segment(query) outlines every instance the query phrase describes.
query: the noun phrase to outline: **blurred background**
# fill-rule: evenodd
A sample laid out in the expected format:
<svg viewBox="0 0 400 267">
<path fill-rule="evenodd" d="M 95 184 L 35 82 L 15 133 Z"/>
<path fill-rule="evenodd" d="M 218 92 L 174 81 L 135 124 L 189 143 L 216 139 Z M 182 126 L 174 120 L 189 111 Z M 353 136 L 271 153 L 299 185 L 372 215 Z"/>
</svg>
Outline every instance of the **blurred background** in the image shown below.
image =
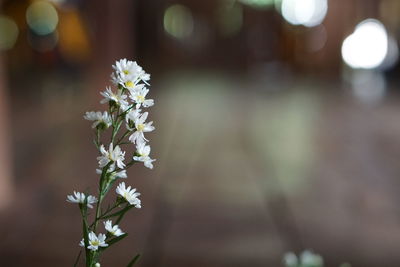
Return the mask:
<svg viewBox="0 0 400 267">
<path fill-rule="evenodd" d="M 98 177 L 95 173 L 97 152 L 92 143 L 91 123 L 83 120 L 83 112 L 102 109 L 99 92 L 110 84 L 111 65 L 120 57 L 135 60 L 152 75 L 150 96 L 157 103 L 150 111 L 150 119 L 155 121 L 156 131 L 150 134 L 153 155 L 157 160 L 153 172 L 141 166 L 130 169 L 128 182 L 142 193 L 143 208 L 128 215 L 121 227 L 131 235 L 105 255 L 101 266 L 125 266 L 134 254 L 143 254 L 138 266 L 245 267 L 280 266 L 283 252 L 310 249 L 324 256 L 327 267 L 349 262 L 356 267 L 400 267 L 400 111 L 398 45 L 400 34 L 400 0 L 121 0 L 2 0 L 0 23 L 0 266 L 73 266 L 81 236 L 80 214 L 76 207 L 65 202 L 66 195 L 74 191 L 95 190 Z"/>
</svg>

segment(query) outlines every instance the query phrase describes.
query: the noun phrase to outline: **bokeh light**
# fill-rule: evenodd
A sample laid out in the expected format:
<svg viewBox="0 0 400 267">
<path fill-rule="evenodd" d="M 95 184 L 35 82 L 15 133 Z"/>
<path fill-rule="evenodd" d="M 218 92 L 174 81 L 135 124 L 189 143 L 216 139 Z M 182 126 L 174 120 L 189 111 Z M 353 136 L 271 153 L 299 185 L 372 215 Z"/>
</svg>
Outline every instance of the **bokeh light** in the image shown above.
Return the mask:
<svg viewBox="0 0 400 267">
<path fill-rule="evenodd" d="M 190 10 L 186 7 L 182 5 L 177 4 L 169 7 L 165 10 L 164 17 L 164 28 L 167 33 L 172 36 L 178 39 L 184 39 L 190 37 L 193 32 L 194 25 L 193 16 Z"/>
<path fill-rule="evenodd" d="M 0 37 L 1 35 L 0 42 L 0 50 L 8 50 L 12 48 L 15 44 L 18 37 L 19 32 L 17 24 L 11 19 L 5 16 L 1 15 L 0 16 Z"/>
<path fill-rule="evenodd" d="M 327 0 L 283 0 L 281 6 L 281 13 L 285 20 L 294 25 L 303 25 L 307 27 L 313 27 L 321 24 L 327 14 L 328 6 Z"/>
<path fill-rule="evenodd" d="M 373 19 L 366 19 L 356 26 L 355 31 L 344 40 L 342 46 L 342 55 L 344 62 L 352 68 L 371 69 L 379 67 L 386 57 L 388 49 L 388 36 L 385 28 L 383 24 L 377 20 Z"/>
<path fill-rule="evenodd" d="M 41 35 L 46 35 L 52 33 L 56 29 L 58 22 L 58 15 L 56 10 L 52 4 L 48 2 L 44 1 L 34 1 L 28 8 L 26 12 L 26 19 L 29 26 L 36 34 Z"/>
</svg>

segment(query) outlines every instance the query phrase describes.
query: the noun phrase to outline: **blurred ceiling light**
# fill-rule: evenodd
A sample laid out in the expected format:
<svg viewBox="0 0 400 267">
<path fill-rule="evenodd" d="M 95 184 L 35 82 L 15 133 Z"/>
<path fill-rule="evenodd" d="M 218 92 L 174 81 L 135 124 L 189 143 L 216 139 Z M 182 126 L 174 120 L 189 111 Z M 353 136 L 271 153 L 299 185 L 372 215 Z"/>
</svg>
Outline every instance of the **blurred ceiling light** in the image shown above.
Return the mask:
<svg viewBox="0 0 400 267">
<path fill-rule="evenodd" d="M 46 35 L 52 33 L 56 29 L 58 22 L 58 15 L 56 10 L 52 4 L 46 1 L 34 1 L 28 8 L 26 12 L 26 19 L 29 26 L 36 34 L 41 35 Z"/>
<path fill-rule="evenodd" d="M 176 4 L 169 7 L 165 10 L 164 17 L 164 30 L 169 34 L 174 37 L 178 39 L 184 39 L 189 37 L 193 34 L 194 24 L 193 17 L 191 11 L 186 7 L 182 5 Z"/>
<path fill-rule="evenodd" d="M 236 34 L 241 30 L 243 23 L 243 10 L 242 6 L 237 4 L 233 4 L 233 5 L 226 6 L 222 6 L 219 10 L 218 14 L 219 24 L 221 33 L 225 36 L 232 36 Z"/>
<path fill-rule="evenodd" d="M 240 2 L 244 4 L 252 7 L 257 8 L 263 9 L 271 7 L 275 5 L 275 2 L 278 0 L 237 0 Z"/>
<path fill-rule="evenodd" d="M 313 27 L 321 24 L 327 14 L 328 6 L 327 0 L 283 0 L 281 6 L 281 13 L 285 20 L 294 25 L 303 25 L 307 27 Z"/>
<path fill-rule="evenodd" d="M 0 15 L 0 37 L 1 35 L 0 42 L 0 50 L 8 50 L 12 48 L 15 45 L 19 32 L 17 24 L 10 18 L 2 15 Z"/>
<path fill-rule="evenodd" d="M 367 19 L 357 25 L 354 32 L 346 38 L 343 42 L 341 51 L 344 62 L 352 68 L 361 69 L 371 69 L 379 67 L 386 57 L 388 50 L 388 36 L 385 28 L 383 24 L 377 20 L 373 19 Z"/>
</svg>

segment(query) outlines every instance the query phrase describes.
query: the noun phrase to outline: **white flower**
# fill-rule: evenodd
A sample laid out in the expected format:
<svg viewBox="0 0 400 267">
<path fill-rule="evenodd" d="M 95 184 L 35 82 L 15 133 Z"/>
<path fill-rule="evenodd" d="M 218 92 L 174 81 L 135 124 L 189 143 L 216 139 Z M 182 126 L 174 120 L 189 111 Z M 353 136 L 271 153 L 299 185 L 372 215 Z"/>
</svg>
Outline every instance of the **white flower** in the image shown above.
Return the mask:
<svg viewBox="0 0 400 267">
<path fill-rule="evenodd" d="M 120 178 L 127 178 L 127 174 L 126 170 L 116 171 L 114 171 L 115 166 L 113 169 L 111 165 L 110 171 L 109 169 L 110 175 L 113 179 Z M 96 173 L 101 175 L 102 174 L 102 170 L 100 169 L 96 169 Z"/>
<path fill-rule="evenodd" d="M 105 150 L 104 145 L 101 145 L 100 150 L 102 156 L 96 157 L 99 162 L 100 169 L 106 166 L 109 162 L 113 162 L 112 167 L 113 171 L 115 167 L 115 162 L 119 168 L 123 169 L 126 165 L 122 162 L 125 158 L 125 154 L 118 145 L 114 148 L 112 142 L 109 146 L 109 151 Z"/>
<path fill-rule="evenodd" d="M 126 118 L 125 118 L 127 122 L 131 121 L 134 122 L 141 114 L 141 109 L 132 109 L 126 114 Z"/>
<path fill-rule="evenodd" d="M 112 119 L 106 110 L 104 113 L 98 112 L 100 111 L 96 112 L 90 111 L 92 112 L 86 112 L 84 116 L 84 119 L 91 121 L 93 121 L 92 128 L 94 128 L 98 126 L 99 125 L 104 124 L 107 128 L 111 126 L 112 122 Z"/>
<path fill-rule="evenodd" d="M 96 263 L 95 266 L 96 267 L 101 267 L 100 263 Z"/>
<path fill-rule="evenodd" d="M 85 202 L 85 197 L 86 197 L 84 193 L 82 193 L 74 191 L 74 196 L 72 195 L 67 195 L 67 202 L 73 203 L 77 203 L 82 204 Z M 90 204 L 93 204 L 97 202 L 97 198 L 91 195 L 90 195 L 88 196 L 87 197 L 87 207 L 92 208 L 94 207 Z"/>
<path fill-rule="evenodd" d="M 115 103 L 124 111 L 128 109 L 129 108 L 129 104 L 127 100 L 126 101 L 127 95 L 124 94 L 123 95 L 121 90 L 117 90 L 117 93 L 114 93 L 111 89 L 110 87 L 106 87 L 106 91 L 99 93 L 105 98 L 100 101 L 101 105 L 102 104 L 110 102 L 110 101 Z"/>
<path fill-rule="evenodd" d="M 118 61 L 116 61 L 115 65 L 112 66 L 118 75 L 131 75 L 136 73 L 141 70 L 141 68 L 136 62 L 128 60 L 125 58 Z"/>
<path fill-rule="evenodd" d="M 142 88 L 138 88 L 134 90 L 130 90 L 130 99 L 136 103 L 136 108 L 140 108 L 140 106 L 146 107 L 146 108 L 154 105 L 154 100 L 152 99 L 146 99 L 146 96 L 150 90 L 143 86 Z"/>
<path fill-rule="evenodd" d="M 148 112 L 144 112 L 144 113 L 138 116 L 134 119 L 135 128 L 135 132 L 131 135 L 130 134 L 129 140 L 133 143 L 140 143 L 148 140 L 144 137 L 144 133 L 153 131 L 155 129 L 152 125 L 153 121 L 146 123 L 145 122 L 148 116 Z"/>
<path fill-rule="evenodd" d="M 105 243 L 106 235 L 100 233 L 97 237 L 96 234 L 94 232 L 90 232 L 88 236 L 89 238 L 89 245 L 87 248 L 93 251 L 99 250 L 97 249 L 100 247 L 107 247 L 108 245 L 109 244 Z"/>
<path fill-rule="evenodd" d="M 85 239 L 82 239 L 79 244 L 79 246 L 84 247 L 85 247 L 84 240 Z"/>
<path fill-rule="evenodd" d="M 126 187 L 124 182 L 121 182 L 116 189 L 116 193 L 123 197 L 124 199 L 132 205 L 133 205 L 137 208 L 141 208 L 141 202 L 138 196 L 140 196 L 140 193 L 136 192 L 136 188 L 131 189 L 131 186 Z"/>
<path fill-rule="evenodd" d="M 147 82 L 150 78 L 150 75 L 145 72 L 136 62 L 124 59 L 120 59 L 122 60 L 117 61 L 113 68 L 116 71 L 112 75 L 112 80 L 115 84 L 119 84 L 128 89 L 132 89 L 141 81 Z"/>
<path fill-rule="evenodd" d="M 120 236 L 124 234 L 124 231 L 123 233 L 121 229 L 120 229 L 118 225 L 114 225 L 113 227 L 112 222 L 111 220 L 106 220 L 108 221 L 104 222 L 105 227 L 106 231 L 107 231 L 113 235 L 116 236 Z"/>
<path fill-rule="evenodd" d="M 150 146 L 143 142 L 139 143 L 136 146 L 137 151 L 135 152 L 140 156 L 135 156 L 132 158 L 136 161 L 140 161 L 144 163 L 144 166 L 150 169 L 153 169 L 153 164 L 151 163 L 157 160 L 153 159 L 152 159 L 149 157 L 151 149 Z"/>
</svg>

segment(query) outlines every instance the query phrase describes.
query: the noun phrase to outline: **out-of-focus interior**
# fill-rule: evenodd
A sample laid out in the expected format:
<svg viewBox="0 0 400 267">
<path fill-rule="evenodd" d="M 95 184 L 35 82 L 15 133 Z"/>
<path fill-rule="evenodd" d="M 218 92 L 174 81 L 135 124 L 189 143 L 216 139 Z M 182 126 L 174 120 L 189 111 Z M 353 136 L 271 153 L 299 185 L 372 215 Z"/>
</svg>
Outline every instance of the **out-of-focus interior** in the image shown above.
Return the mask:
<svg viewBox="0 0 400 267">
<path fill-rule="evenodd" d="M 326 266 L 336 266 L 347 261 L 354 267 L 399 267 L 400 263 L 400 116 L 398 45 L 400 34 L 400 0 L 390 0 L 137 0 L 2 0 L 0 17 L 0 266 L 72 266 L 79 249 L 81 230 L 79 210 L 64 200 L 72 190 L 83 190 L 96 187 L 97 150 L 93 145 L 90 124 L 81 117 L 86 111 L 101 109 L 99 92 L 110 84 L 111 65 L 120 57 L 135 60 L 152 75 L 150 96 L 157 101 L 150 114 L 157 130 L 149 135 L 153 145 L 152 154 L 157 159 L 153 172 L 140 166 L 129 170 L 129 182 L 142 193 L 143 208 L 129 215 L 122 227 L 131 234 L 111 253 L 104 253 L 104 266 L 124 266 L 136 252 L 143 255 L 137 265 L 145 267 L 170 266 L 212 267 L 229 266 L 281 266 L 282 255 L 287 251 L 313 250 L 324 256 Z"/>
</svg>

